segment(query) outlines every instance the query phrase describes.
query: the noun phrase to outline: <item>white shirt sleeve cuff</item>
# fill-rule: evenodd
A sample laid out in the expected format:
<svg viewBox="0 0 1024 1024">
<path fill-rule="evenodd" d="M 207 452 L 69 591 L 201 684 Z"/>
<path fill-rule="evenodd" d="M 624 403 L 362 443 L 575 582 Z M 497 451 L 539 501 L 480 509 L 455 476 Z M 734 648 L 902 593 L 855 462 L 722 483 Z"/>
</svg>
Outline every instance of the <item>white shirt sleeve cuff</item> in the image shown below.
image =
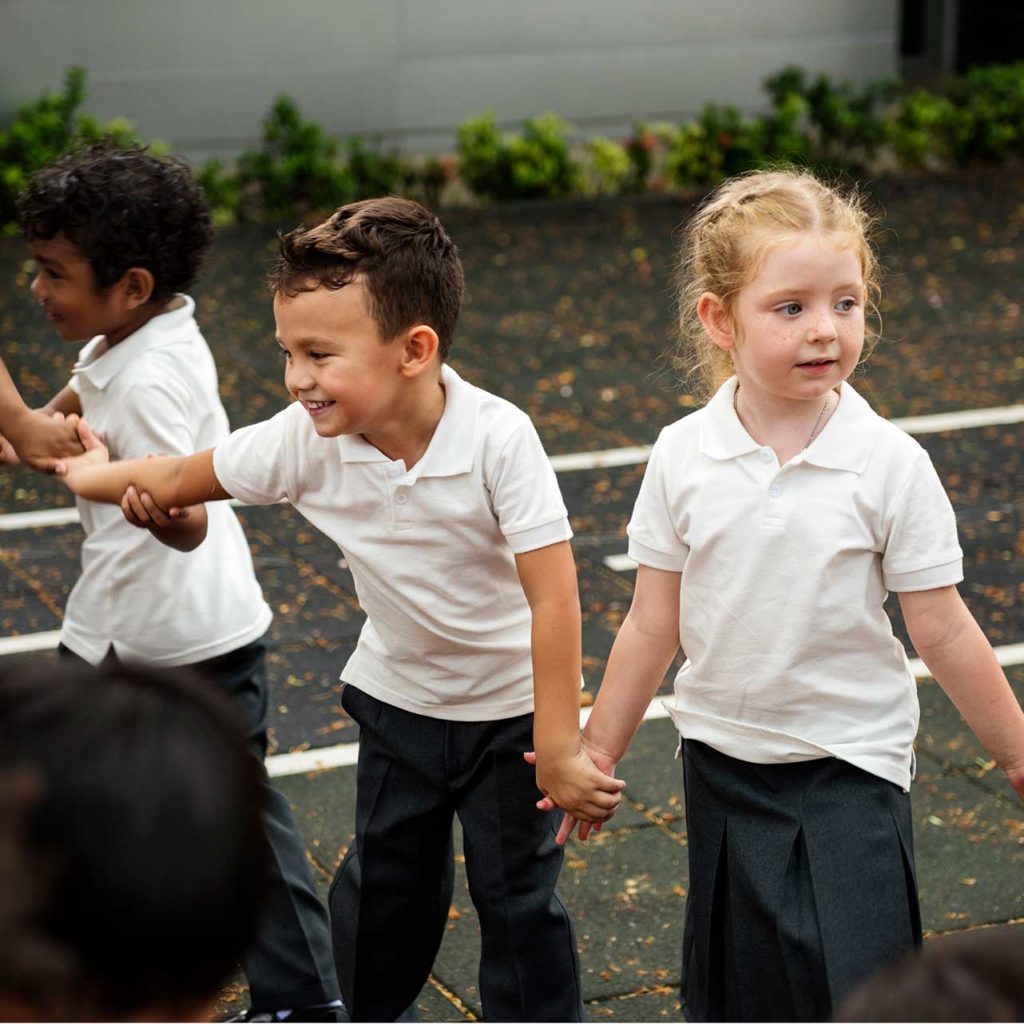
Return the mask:
<svg viewBox="0 0 1024 1024">
<path fill-rule="evenodd" d="M 535 550 L 568 540 L 573 536 L 572 531 L 567 518 L 563 517 L 548 523 L 506 535 L 506 539 L 510 548 L 514 554 L 520 554 Z"/>
<path fill-rule="evenodd" d="M 674 572 L 681 572 L 686 564 L 688 552 L 670 554 L 647 547 L 630 536 L 628 548 L 628 553 L 631 558 L 638 563 L 652 568 Z"/>
<path fill-rule="evenodd" d="M 961 557 L 941 565 L 915 571 L 885 574 L 884 583 L 887 590 L 894 593 L 923 591 L 959 584 L 964 578 Z"/>
</svg>

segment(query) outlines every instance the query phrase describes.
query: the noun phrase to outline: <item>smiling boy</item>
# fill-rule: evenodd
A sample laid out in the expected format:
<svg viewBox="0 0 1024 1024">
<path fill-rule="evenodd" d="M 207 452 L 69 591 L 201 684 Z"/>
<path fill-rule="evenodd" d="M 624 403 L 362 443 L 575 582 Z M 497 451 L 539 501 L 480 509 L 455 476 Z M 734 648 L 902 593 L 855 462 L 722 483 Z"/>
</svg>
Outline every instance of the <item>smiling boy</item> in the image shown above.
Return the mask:
<svg viewBox="0 0 1024 1024">
<path fill-rule="evenodd" d="M 527 416 L 509 403 L 463 381 L 446 363 L 462 301 L 463 274 L 455 247 L 437 218 L 414 202 L 393 197 L 346 205 L 318 227 L 285 235 L 273 282 L 275 319 L 292 405 L 268 421 L 238 431 L 216 448 L 185 458 L 94 465 L 104 454 L 83 430 L 90 453 L 67 464 L 70 488 L 95 500 L 117 502 L 130 486 L 166 508 L 233 496 L 259 505 L 285 499 L 342 547 L 367 617 L 355 651 L 343 670 L 343 705 L 360 726 L 355 841 L 338 870 L 330 893 L 335 952 L 344 999 L 356 1020 L 394 1020 L 413 1001 L 426 979 L 443 935 L 452 894 L 453 818 L 462 820 L 469 887 L 482 925 L 481 994 L 486 1017 L 498 1020 L 580 1020 L 582 1009 L 575 941 L 569 916 L 555 889 L 561 862 L 552 816 L 537 811 L 538 789 L 586 821 L 603 821 L 615 810 L 622 784 L 597 770 L 582 749 L 579 736 L 580 612 L 567 516 L 550 463 Z M 536 748 L 535 775 L 522 752 Z"/>
</svg>

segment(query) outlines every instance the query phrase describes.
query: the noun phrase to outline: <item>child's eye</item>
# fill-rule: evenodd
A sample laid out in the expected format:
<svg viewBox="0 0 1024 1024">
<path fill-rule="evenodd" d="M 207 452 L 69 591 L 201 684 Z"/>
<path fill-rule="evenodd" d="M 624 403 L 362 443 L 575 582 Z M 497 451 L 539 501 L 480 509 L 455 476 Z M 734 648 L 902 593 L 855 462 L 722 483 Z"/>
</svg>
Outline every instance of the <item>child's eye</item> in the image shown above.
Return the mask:
<svg viewBox="0 0 1024 1024">
<path fill-rule="evenodd" d="M 849 312 L 856 306 L 856 299 L 848 298 L 839 301 L 836 305 L 837 309 L 842 312 Z"/>
<path fill-rule="evenodd" d="M 802 306 L 796 302 L 789 302 L 777 308 L 779 312 L 787 316 L 797 316 L 802 310 Z"/>
<path fill-rule="evenodd" d="M 291 355 L 289 351 L 283 348 L 279 348 L 279 355 L 286 361 L 291 360 Z"/>
<path fill-rule="evenodd" d="M 316 351 L 309 351 L 309 357 L 315 361 L 318 361 L 327 357 L 327 353 Z"/>
</svg>

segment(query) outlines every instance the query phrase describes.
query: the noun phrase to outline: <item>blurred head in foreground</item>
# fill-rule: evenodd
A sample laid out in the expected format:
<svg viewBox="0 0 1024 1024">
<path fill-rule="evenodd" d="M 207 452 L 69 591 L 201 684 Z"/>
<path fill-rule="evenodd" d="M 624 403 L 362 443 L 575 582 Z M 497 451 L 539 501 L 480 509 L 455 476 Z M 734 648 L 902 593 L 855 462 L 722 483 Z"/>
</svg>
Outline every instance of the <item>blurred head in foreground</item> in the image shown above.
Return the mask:
<svg viewBox="0 0 1024 1024">
<path fill-rule="evenodd" d="M 82 666 L 51 663 L 0 674 L 0 1019 L 131 1020 L 204 1019 L 221 983 L 237 964 L 254 933 L 260 907 L 266 852 L 258 811 L 259 766 L 247 751 L 243 729 L 220 694 L 188 675 L 127 665 Z"/>
<path fill-rule="evenodd" d="M 835 1020 L 843 1022 L 947 1021 L 954 1022 L 996 1022 L 1024 1020 L 1024 930 L 1019 926 L 997 926 L 929 940 L 924 947 L 882 971 L 855 989 L 839 1008 Z"/>
</svg>

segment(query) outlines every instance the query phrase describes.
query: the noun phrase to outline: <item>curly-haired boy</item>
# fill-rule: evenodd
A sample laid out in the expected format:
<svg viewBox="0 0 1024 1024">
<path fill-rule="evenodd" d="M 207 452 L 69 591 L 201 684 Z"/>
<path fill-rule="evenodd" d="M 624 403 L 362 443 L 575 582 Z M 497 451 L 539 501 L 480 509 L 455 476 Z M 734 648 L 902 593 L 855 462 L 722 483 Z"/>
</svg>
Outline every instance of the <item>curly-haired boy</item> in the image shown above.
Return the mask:
<svg viewBox="0 0 1024 1024">
<path fill-rule="evenodd" d="M 360 726 L 355 840 L 335 877 L 330 899 L 339 981 L 355 1020 L 395 1020 L 413 1000 L 426 980 L 445 930 L 453 888 L 453 818 L 462 821 L 468 883 L 481 925 L 480 990 L 487 1020 L 581 1020 L 583 1011 L 573 926 L 555 887 L 563 859 L 550 816 L 536 807 L 541 792 L 585 821 L 606 821 L 619 802 L 622 783 L 597 770 L 580 743 L 580 611 L 568 518 L 553 471 L 529 417 L 513 405 L 462 380 L 447 363 L 463 295 L 463 270 L 454 244 L 436 217 L 412 201 L 390 197 L 346 205 L 318 227 L 285 236 L 273 285 L 278 341 L 285 358 L 285 384 L 296 402 L 269 420 L 237 431 L 216 447 L 189 457 L 92 465 L 104 455 L 85 429 L 81 437 L 90 451 L 66 467 L 69 487 L 99 500 L 117 502 L 131 484 L 164 505 L 232 497 L 265 505 L 285 498 L 344 549 L 367 620 L 343 673 L 343 706 Z M 523 757 L 536 749 L 536 772 Z"/>
<path fill-rule="evenodd" d="M 101 144 L 66 156 L 34 175 L 20 200 L 20 220 L 38 269 L 30 288 L 63 341 L 90 340 L 80 352 L 69 384 L 47 405 L 47 411 L 85 415 L 117 459 L 144 458 L 151 453 L 187 455 L 225 440 L 229 432 L 213 357 L 193 318 L 194 301 L 182 292 L 194 282 L 214 237 L 208 211 L 186 163 L 137 148 L 119 150 Z M 111 657 L 167 666 L 190 665 L 225 687 L 247 716 L 254 753 L 265 756 L 268 701 L 264 636 L 272 617 L 255 576 L 247 542 L 233 510 L 225 504 L 164 507 L 134 493 L 125 497 L 124 511 L 81 498 L 77 503 L 86 535 L 82 550 L 82 572 L 67 601 L 61 635 L 60 654 L 98 664 Z M 264 818 L 274 854 L 270 897 L 257 943 L 245 963 L 255 1013 L 293 1013 L 293 1019 L 337 1019 L 338 994 L 325 909 L 316 897 L 303 845 L 287 801 L 264 780 Z"/>
</svg>

